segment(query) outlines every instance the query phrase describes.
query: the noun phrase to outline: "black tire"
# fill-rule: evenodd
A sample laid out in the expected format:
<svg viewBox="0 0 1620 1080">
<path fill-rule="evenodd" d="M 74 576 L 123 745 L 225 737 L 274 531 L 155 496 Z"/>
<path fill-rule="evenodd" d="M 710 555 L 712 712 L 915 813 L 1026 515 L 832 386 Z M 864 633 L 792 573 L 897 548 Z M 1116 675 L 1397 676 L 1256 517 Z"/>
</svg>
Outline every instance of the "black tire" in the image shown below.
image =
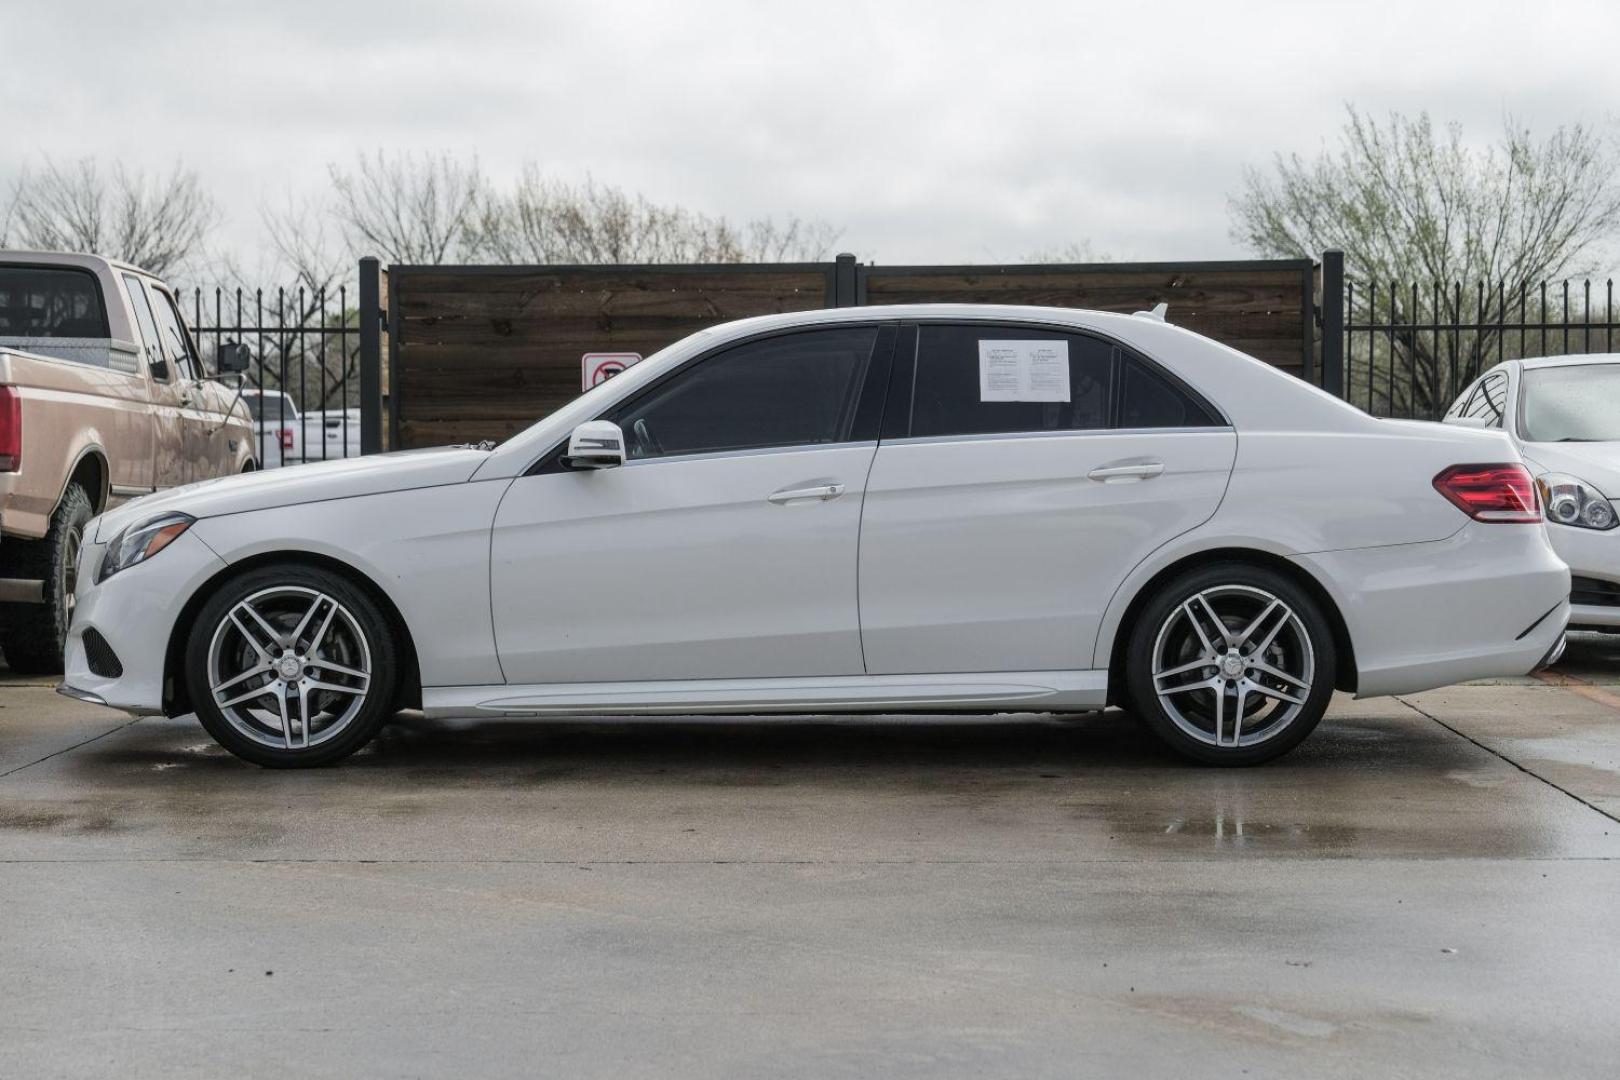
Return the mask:
<svg viewBox="0 0 1620 1080">
<path fill-rule="evenodd" d="M 94 515 L 92 500 L 81 484 L 70 482 L 53 515 L 46 536 L 38 540 L 5 540 L 5 572 L 2 576 L 44 580 L 44 603 L 5 605 L 0 642 L 12 671 L 22 674 L 41 675 L 61 674 L 72 609 L 72 601 L 85 527 Z"/>
<path fill-rule="evenodd" d="M 1217 765 L 1252 765 L 1275 759 L 1298 745 L 1316 727 L 1328 707 L 1336 680 L 1337 658 L 1331 627 L 1314 597 L 1288 576 L 1262 567 L 1240 563 L 1220 563 L 1194 570 L 1165 583 L 1145 605 L 1130 632 L 1125 663 L 1127 687 L 1136 716 L 1173 750 L 1198 762 Z M 1168 703 L 1155 687 L 1154 664 L 1161 646 L 1165 651 L 1163 669 L 1192 668 L 1160 683 L 1171 691 Z M 1271 619 L 1241 646 L 1217 636 L 1226 631 L 1237 636 L 1263 611 L 1272 611 Z M 1187 615 L 1203 596 L 1209 607 L 1197 606 L 1201 621 L 1196 626 Z M 1244 722 L 1234 720 L 1239 693 L 1244 704 Z M 1258 667 L 1253 667 L 1253 646 L 1263 644 Z M 1269 643 L 1264 639 L 1272 624 L 1279 630 Z M 1196 666 L 1205 655 L 1215 657 L 1210 664 Z M 1181 687 L 1213 681 L 1215 687 Z M 1207 741 L 1217 729 L 1216 743 Z M 1234 649 L 1239 661 L 1228 660 Z"/>
<path fill-rule="evenodd" d="M 389 620 L 369 594 L 340 575 L 298 562 L 259 567 L 226 581 L 203 605 L 194 622 L 185 648 L 184 669 L 190 696 L 203 727 L 225 748 L 246 761 L 268 768 L 319 767 L 343 759 L 369 743 L 395 710 L 398 649 Z M 328 598 L 347 612 L 348 620 L 339 620 L 350 635 L 358 635 L 357 651 L 367 657 L 367 664 L 357 663 L 351 655 L 339 658 L 370 672 L 358 710 L 333 733 L 315 732 L 313 737 L 324 740 L 304 747 L 265 745 L 266 732 L 257 739 L 243 732 L 218 704 L 210 688 L 210 650 L 219 634 L 222 655 L 228 642 L 235 641 L 237 656 L 256 662 L 245 639 L 237 639 L 229 616 L 244 601 L 270 593 L 296 593 L 302 589 Z M 273 610 L 267 616 L 276 628 L 290 635 L 297 612 L 289 612 L 281 623 Z M 277 699 L 273 692 L 246 704 L 265 707 Z M 323 663 L 316 650 L 304 649 L 313 665 Z M 312 636 L 307 630 L 291 647 L 298 650 Z M 306 668 L 304 674 L 322 679 L 332 676 Z M 289 723 L 284 731 L 301 730 L 301 725 Z M 321 714 L 313 704 L 309 710 L 318 720 Z M 334 702 L 353 700 L 327 694 Z M 252 688 L 260 679 L 238 684 Z M 247 710 L 235 709 L 238 722 Z M 290 713 L 295 698 L 287 698 Z"/>
</svg>

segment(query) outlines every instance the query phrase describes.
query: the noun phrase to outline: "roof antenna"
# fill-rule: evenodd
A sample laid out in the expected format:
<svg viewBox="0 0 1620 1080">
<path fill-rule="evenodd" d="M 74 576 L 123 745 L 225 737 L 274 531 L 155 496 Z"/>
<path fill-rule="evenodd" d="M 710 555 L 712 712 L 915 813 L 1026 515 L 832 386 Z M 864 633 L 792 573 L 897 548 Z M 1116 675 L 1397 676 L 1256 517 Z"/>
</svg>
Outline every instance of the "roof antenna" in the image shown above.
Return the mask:
<svg viewBox="0 0 1620 1080">
<path fill-rule="evenodd" d="M 1159 302 L 1150 310 L 1140 311 L 1134 312 L 1134 316 L 1147 318 L 1162 322 L 1166 322 L 1166 317 L 1168 306 L 1167 302 Z"/>
</svg>

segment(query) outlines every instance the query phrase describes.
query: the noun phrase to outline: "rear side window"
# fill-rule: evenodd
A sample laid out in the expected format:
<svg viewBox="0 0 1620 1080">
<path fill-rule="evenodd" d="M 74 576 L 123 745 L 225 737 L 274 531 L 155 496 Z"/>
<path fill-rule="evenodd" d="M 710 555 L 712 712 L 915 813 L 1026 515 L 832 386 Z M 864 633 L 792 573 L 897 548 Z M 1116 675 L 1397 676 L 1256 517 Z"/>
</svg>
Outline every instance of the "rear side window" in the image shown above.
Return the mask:
<svg viewBox="0 0 1620 1080">
<path fill-rule="evenodd" d="M 51 267 L 0 266 L 0 336 L 62 338 L 106 338 L 111 335 L 99 283 L 92 273 L 80 269 Z"/>
<path fill-rule="evenodd" d="M 924 324 L 918 328 L 916 367 L 908 431 L 914 437 L 1078 431 L 1117 428 L 1212 426 L 1221 423 L 1211 410 L 1146 360 L 1113 343 L 1084 334 L 1020 327 Z"/>
<path fill-rule="evenodd" d="M 796 333 L 748 342 L 703 359 L 607 417 L 619 424 L 626 434 L 629 458 L 640 459 L 698 453 L 833 443 L 848 440 L 858 395 L 878 332 L 876 327 L 842 327 Z"/>
<path fill-rule="evenodd" d="M 911 407 L 910 435 L 917 437 L 1097 429 L 1107 427 L 1112 377 L 1113 346 L 1096 338 L 1020 327 L 924 324 L 918 328 L 916 370 Z"/>
</svg>

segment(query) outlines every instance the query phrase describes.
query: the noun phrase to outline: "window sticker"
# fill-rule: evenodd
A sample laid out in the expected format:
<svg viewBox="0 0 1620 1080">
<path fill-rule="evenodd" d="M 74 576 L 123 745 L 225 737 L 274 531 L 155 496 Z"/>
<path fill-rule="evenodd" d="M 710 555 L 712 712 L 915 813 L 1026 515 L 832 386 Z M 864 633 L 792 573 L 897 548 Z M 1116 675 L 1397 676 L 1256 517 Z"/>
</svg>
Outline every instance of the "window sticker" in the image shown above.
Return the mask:
<svg viewBox="0 0 1620 1080">
<path fill-rule="evenodd" d="M 983 340 L 979 342 L 980 402 L 1071 402 L 1068 341 L 1059 339 L 1026 341 L 1008 340 Z"/>
</svg>

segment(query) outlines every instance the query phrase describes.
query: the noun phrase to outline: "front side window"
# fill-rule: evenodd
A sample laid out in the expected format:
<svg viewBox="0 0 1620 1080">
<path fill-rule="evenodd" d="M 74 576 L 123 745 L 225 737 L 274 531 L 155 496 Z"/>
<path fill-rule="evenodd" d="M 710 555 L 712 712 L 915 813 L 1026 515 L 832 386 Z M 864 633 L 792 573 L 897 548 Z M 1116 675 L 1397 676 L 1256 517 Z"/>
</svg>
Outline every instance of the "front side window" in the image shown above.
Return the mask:
<svg viewBox="0 0 1620 1080">
<path fill-rule="evenodd" d="M 629 458 L 642 459 L 691 454 L 833 443 L 848 440 L 860 387 L 876 341 L 876 326 L 813 330 L 744 343 L 698 361 L 604 418 L 615 421 L 625 433 Z"/>
<path fill-rule="evenodd" d="M 1620 364 L 1580 364 L 1568 366 L 1527 369 L 1521 377 L 1522 419 L 1520 436 L 1528 442 L 1577 442 L 1620 441 Z"/>
<path fill-rule="evenodd" d="M 91 338 L 108 338 L 110 334 L 99 283 L 92 273 L 78 269 L 51 267 L 0 266 L 0 337 Z"/>
</svg>

